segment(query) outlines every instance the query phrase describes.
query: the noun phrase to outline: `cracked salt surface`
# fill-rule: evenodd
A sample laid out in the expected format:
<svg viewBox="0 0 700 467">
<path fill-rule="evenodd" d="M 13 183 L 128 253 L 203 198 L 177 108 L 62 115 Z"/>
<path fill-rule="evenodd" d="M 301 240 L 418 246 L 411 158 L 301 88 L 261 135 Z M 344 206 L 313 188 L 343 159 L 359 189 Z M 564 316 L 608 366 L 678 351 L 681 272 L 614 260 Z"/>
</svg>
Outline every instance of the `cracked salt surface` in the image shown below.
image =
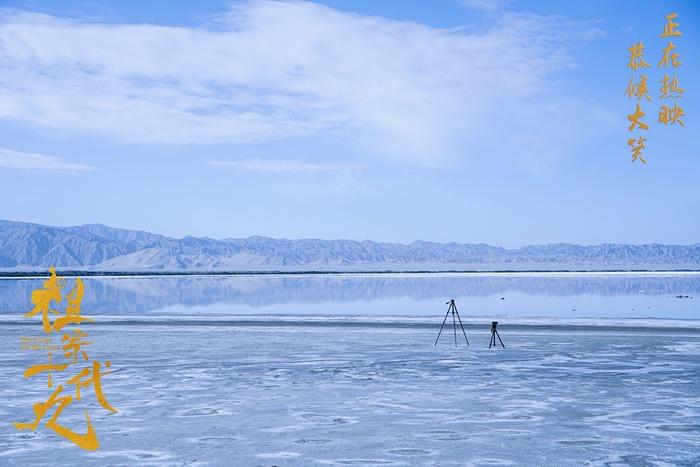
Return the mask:
<svg viewBox="0 0 700 467">
<path fill-rule="evenodd" d="M 0 325 L 4 343 L 0 355 L 3 372 L 0 385 L 0 465 L 56 464 L 119 465 L 416 465 L 454 466 L 475 465 L 700 465 L 700 333 L 671 331 L 652 327 L 640 332 L 549 330 L 501 330 L 507 350 L 488 350 L 488 328 L 467 330 L 472 346 L 455 348 L 449 339 L 433 347 L 436 329 L 416 328 L 241 326 L 182 325 L 174 321 L 168 325 L 140 327 L 137 323 L 88 326 L 92 359 L 111 360 L 114 372 L 103 379 L 104 394 L 120 413 L 111 415 L 95 403 L 88 407 L 102 446 L 98 452 L 83 452 L 42 426 L 34 433 L 16 431 L 9 422 L 30 420 L 32 404 L 46 397 L 46 380 L 22 380 L 22 373 L 39 355 L 19 350 L 19 336 L 28 333 L 25 326 Z M 82 428 L 81 412 L 64 420 Z M 95 401 L 90 391 L 83 397 Z"/>
</svg>

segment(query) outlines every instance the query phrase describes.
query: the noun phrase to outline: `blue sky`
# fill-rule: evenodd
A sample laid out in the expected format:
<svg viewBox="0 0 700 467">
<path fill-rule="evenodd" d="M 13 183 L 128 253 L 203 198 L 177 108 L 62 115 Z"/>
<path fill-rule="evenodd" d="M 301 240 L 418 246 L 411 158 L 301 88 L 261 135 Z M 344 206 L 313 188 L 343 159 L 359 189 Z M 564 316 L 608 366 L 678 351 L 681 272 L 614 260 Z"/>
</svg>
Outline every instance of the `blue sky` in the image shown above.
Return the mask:
<svg viewBox="0 0 700 467">
<path fill-rule="evenodd" d="M 204 1 L 196 2 L 0 1 L 0 218 L 56 225 L 99 223 L 178 236 L 324 238 L 409 242 L 417 239 L 447 242 L 482 242 L 509 247 L 556 242 L 697 243 L 700 224 L 700 153 L 698 147 L 700 44 L 700 2 L 480 0 L 408 1 L 365 1 L 346 2 Z M 623 94 L 628 81 L 627 48 L 642 39 L 645 43 L 652 102 L 642 104 L 648 124 L 646 165 L 631 164 L 626 115 L 635 107 Z M 686 95 L 680 102 L 686 113 L 685 128 L 658 124 L 658 82 L 664 73 L 655 66 L 667 41 L 658 37 L 670 12 L 677 12 L 683 37 L 675 39 L 683 64 L 676 72 Z"/>
</svg>

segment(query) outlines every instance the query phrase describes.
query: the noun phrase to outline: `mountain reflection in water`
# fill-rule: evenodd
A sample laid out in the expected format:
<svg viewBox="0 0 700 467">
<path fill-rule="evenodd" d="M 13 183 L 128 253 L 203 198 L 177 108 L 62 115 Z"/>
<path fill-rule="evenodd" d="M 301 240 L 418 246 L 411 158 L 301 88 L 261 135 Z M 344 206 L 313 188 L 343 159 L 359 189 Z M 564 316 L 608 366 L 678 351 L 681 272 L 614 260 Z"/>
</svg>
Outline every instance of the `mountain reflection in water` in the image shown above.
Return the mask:
<svg viewBox="0 0 700 467">
<path fill-rule="evenodd" d="M 82 308 L 92 314 L 129 315 L 164 312 L 183 313 L 263 313 L 390 314 L 427 315 L 441 312 L 446 299 L 455 298 L 462 314 L 496 313 L 500 315 L 579 317 L 583 311 L 590 316 L 679 318 L 690 319 L 700 318 L 696 305 L 700 299 L 700 274 L 646 275 L 575 275 L 533 274 L 529 275 L 423 274 L 359 274 L 351 275 L 184 276 L 116 277 L 85 277 L 85 295 Z M 2 279 L 0 283 L 0 314 L 15 314 L 29 309 L 31 291 L 41 286 L 42 279 Z M 693 297 L 678 299 L 678 295 Z"/>
</svg>

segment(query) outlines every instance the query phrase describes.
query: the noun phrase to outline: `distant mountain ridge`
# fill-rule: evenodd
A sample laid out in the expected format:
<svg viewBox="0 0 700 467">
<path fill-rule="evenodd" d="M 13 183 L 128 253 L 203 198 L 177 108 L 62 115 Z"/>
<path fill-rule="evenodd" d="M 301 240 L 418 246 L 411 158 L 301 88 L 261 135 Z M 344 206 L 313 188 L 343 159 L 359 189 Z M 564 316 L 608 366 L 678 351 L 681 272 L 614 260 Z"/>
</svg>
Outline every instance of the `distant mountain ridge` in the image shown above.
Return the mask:
<svg viewBox="0 0 700 467">
<path fill-rule="evenodd" d="M 57 268 L 132 271 L 146 270 L 189 271 L 223 270 L 236 271 L 337 271 L 418 270 L 435 271 L 458 270 L 557 270 L 700 269 L 700 244 L 686 245 L 649 244 L 645 245 L 609 244 L 586 246 L 567 244 L 534 245 L 515 249 L 507 249 L 484 244 L 439 243 L 420 241 L 404 244 L 367 241 L 302 239 L 298 240 L 276 239 L 258 236 L 217 240 L 205 237 L 186 237 L 178 239 L 146 232 L 114 228 L 98 224 L 69 227 L 55 227 L 29 223 L 0 220 L 0 269 L 42 269 L 53 265 Z"/>
</svg>

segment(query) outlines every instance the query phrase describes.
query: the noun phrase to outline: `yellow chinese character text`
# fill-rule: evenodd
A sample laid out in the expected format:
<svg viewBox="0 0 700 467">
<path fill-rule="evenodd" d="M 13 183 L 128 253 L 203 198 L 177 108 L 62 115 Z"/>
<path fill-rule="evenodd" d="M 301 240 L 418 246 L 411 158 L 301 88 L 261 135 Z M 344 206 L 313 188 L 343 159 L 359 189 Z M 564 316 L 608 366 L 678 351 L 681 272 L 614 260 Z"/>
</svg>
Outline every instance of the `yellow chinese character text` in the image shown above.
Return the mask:
<svg viewBox="0 0 700 467">
<path fill-rule="evenodd" d="M 637 127 L 644 130 L 648 130 L 649 128 L 647 124 L 641 121 L 641 118 L 645 116 L 645 114 L 641 109 L 640 104 L 637 104 L 635 113 L 631 114 L 628 114 L 627 118 L 631 123 L 629 127 L 629 131 L 633 131 Z"/>
<path fill-rule="evenodd" d="M 665 24 L 663 33 L 659 35 L 659 37 L 682 36 L 682 33 L 676 29 L 680 24 L 672 21 L 679 15 L 676 13 L 672 13 L 665 16 L 667 23 Z"/>
<path fill-rule="evenodd" d="M 60 314 L 57 310 L 51 309 L 51 301 L 62 302 L 62 289 L 64 285 L 63 279 L 58 279 L 55 268 L 50 267 L 50 278 L 43 283 L 43 288 L 32 291 L 31 298 L 31 302 L 35 307 L 24 315 L 26 317 L 32 317 L 41 312 L 42 314 L 42 323 L 44 332 L 48 334 L 52 332 L 52 327 L 49 318 L 49 312 L 53 314 Z"/>
<path fill-rule="evenodd" d="M 672 108 L 666 105 L 661 106 L 659 110 L 658 121 L 664 125 L 675 124 L 676 122 L 682 126 L 684 126 L 684 122 L 680 118 L 685 116 L 684 111 L 676 102 Z"/>
<path fill-rule="evenodd" d="M 646 161 L 640 152 L 645 148 L 645 144 L 646 138 L 641 136 L 637 139 L 633 138 L 628 139 L 628 143 L 627 144 L 631 147 L 632 151 L 632 162 L 639 160 L 646 165 Z"/>
<path fill-rule="evenodd" d="M 78 355 L 81 354 L 84 360 L 87 361 L 88 357 L 86 353 L 81 347 L 92 344 L 92 342 L 83 340 L 87 335 L 87 333 L 77 329 L 73 331 L 73 336 L 66 332 L 63 336 L 62 341 L 66 343 L 63 345 L 64 357 L 67 359 L 72 359 L 72 364 L 78 363 L 77 362 Z"/>
<path fill-rule="evenodd" d="M 75 386 L 75 395 L 63 395 L 64 385 L 60 383 L 45 402 L 38 402 L 32 405 L 35 418 L 31 423 L 14 422 L 15 429 L 34 431 L 53 407 L 53 415 L 44 425 L 83 449 L 94 450 L 100 447 L 87 410 L 85 410 L 86 430 L 84 434 L 70 429 L 57 423 L 62 412 L 76 400 L 81 400 L 81 388 L 92 387 L 99 405 L 112 412 L 118 411 L 109 404 L 102 390 L 101 377 L 111 371 L 101 371 L 102 367 L 101 363 L 93 360 L 88 367 L 80 369 L 64 383 Z M 74 325 L 94 320 L 81 316 L 81 305 L 84 289 L 82 280 L 78 277 L 72 290 L 66 296 L 66 313 L 55 319 L 52 324 L 49 320 L 49 313 L 60 314 L 57 310 L 51 309 L 51 302 L 62 303 L 63 297 L 64 280 L 57 277 L 56 270 L 52 266 L 50 278 L 43 283 L 43 288 L 33 291 L 31 297 L 34 308 L 24 316 L 32 317 L 41 312 L 43 319 L 43 329 L 46 334 L 59 331 L 68 325 Z M 53 372 L 63 372 L 70 367 L 90 360 L 85 348 L 93 343 L 86 339 L 88 334 L 71 326 L 63 331 L 62 344 L 64 363 L 54 363 L 52 352 L 48 352 L 49 362 L 32 365 L 23 374 L 25 379 L 45 373 L 48 377 L 48 388 L 53 386 Z M 21 337 L 21 348 L 41 348 L 47 350 L 58 350 L 58 347 L 51 345 L 51 337 L 39 338 Z M 104 367 L 109 368 L 112 364 L 106 360 Z"/>
<path fill-rule="evenodd" d="M 76 386 L 76 398 L 78 401 L 81 397 L 80 391 L 81 387 L 88 387 L 92 385 L 97 399 L 101 406 L 107 410 L 115 413 L 119 411 L 112 406 L 111 406 L 104 395 L 101 384 L 101 364 L 97 361 L 93 361 L 92 372 L 90 368 L 85 368 L 79 373 L 67 381 L 68 384 L 72 384 Z M 105 363 L 105 367 L 109 368 L 111 364 L 108 360 Z M 84 380 L 83 379 L 90 375 L 90 377 Z"/>
<path fill-rule="evenodd" d="M 648 87 L 647 83 L 648 77 L 645 75 L 641 75 L 638 83 L 634 84 L 634 77 L 630 78 L 630 80 L 626 89 L 625 94 L 629 98 L 636 97 L 639 101 L 643 96 L 648 101 L 652 101 L 648 95 Z"/>
<path fill-rule="evenodd" d="M 671 53 L 676 47 L 673 43 L 669 41 L 668 45 L 663 49 L 663 55 L 658 65 L 659 68 L 667 68 L 669 64 L 669 60 L 674 68 L 682 65 L 679 59 L 679 53 L 675 52 Z"/>
<path fill-rule="evenodd" d="M 57 331 L 61 330 L 66 324 L 79 324 L 83 322 L 93 322 L 94 320 L 80 316 L 82 298 L 84 293 L 84 287 L 82 279 L 77 278 L 73 289 L 70 291 L 66 297 L 67 304 L 66 308 L 65 315 L 58 318 L 54 321 L 53 329 Z"/>
<path fill-rule="evenodd" d="M 627 65 L 630 69 L 636 70 L 640 68 L 648 68 L 650 65 L 643 58 L 644 43 L 641 41 L 638 43 L 633 45 L 628 49 L 630 53 L 629 61 Z"/>
<path fill-rule="evenodd" d="M 64 387 L 60 384 L 46 402 L 33 404 L 35 419 L 32 423 L 24 423 L 14 422 L 15 428 L 19 430 L 26 430 L 35 431 L 39 423 L 49 409 L 55 405 L 60 404 L 56 409 L 52 417 L 45 425 L 59 435 L 69 440 L 83 449 L 88 450 L 95 450 L 99 448 L 99 442 L 90 420 L 87 410 L 85 410 L 85 414 L 87 426 L 87 430 L 85 434 L 78 433 L 58 424 L 57 420 L 61 413 L 73 400 L 73 396 L 58 397 Z"/>
<path fill-rule="evenodd" d="M 43 372 L 48 372 L 48 388 L 52 387 L 52 371 L 64 371 L 69 366 L 66 364 L 54 364 L 52 358 L 52 353 L 49 353 L 49 364 L 39 364 L 33 365 L 28 368 L 24 371 L 23 376 L 26 379 L 36 375 Z"/>
<path fill-rule="evenodd" d="M 660 97 L 661 99 L 668 98 L 681 98 L 685 90 L 679 86 L 678 80 L 674 72 L 672 80 L 666 73 L 660 82 L 662 85 L 660 90 L 661 94 Z"/>
</svg>

